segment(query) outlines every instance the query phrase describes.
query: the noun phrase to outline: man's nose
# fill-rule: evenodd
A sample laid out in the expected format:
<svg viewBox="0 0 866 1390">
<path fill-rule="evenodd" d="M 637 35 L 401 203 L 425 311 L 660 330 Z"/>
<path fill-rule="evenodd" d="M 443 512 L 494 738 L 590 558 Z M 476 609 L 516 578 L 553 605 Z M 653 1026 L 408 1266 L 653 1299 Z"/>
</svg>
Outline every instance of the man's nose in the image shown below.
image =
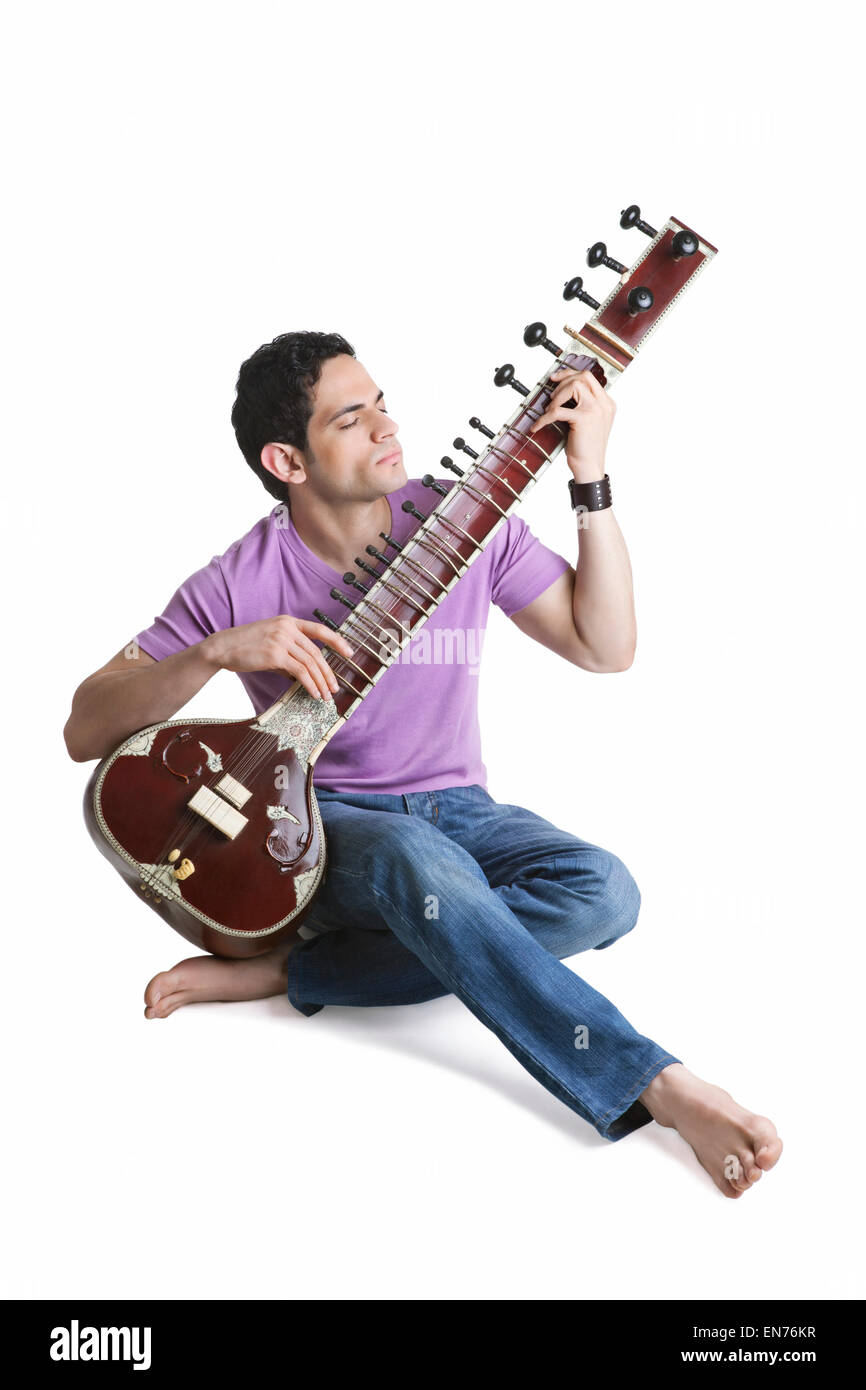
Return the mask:
<svg viewBox="0 0 866 1390">
<path fill-rule="evenodd" d="M 398 432 L 398 424 L 386 413 L 378 411 L 378 419 L 375 426 L 375 432 L 377 437 L 387 437 Z"/>
</svg>

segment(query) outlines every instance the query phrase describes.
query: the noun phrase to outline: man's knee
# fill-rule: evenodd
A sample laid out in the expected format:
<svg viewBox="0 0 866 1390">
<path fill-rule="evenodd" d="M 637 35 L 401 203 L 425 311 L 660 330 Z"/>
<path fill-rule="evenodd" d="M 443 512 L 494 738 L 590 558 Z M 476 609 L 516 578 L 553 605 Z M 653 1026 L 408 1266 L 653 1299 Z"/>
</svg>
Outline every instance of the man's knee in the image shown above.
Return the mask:
<svg viewBox="0 0 866 1390">
<path fill-rule="evenodd" d="M 605 928 L 605 938 L 595 949 L 602 949 L 632 930 L 637 923 L 641 902 L 641 896 L 635 880 L 623 862 L 616 855 L 606 854 L 601 878 L 602 884 L 600 895 L 600 916 Z"/>
</svg>

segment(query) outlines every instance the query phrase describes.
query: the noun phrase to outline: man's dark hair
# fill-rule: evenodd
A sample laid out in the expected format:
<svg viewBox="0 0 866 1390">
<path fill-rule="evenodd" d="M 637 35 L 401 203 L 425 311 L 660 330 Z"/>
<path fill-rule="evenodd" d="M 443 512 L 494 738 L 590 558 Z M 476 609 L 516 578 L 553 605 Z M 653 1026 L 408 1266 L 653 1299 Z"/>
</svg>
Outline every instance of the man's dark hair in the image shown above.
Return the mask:
<svg viewBox="0 0 866 1390">
<path fill-rule="evenodd" d="M 287 487 L 262 466 L 261 453 L 264 446 L 272 442 L 288 444 L 306 453 L 308 449 L 307 428 L 313 412 L 312 392 L 320 377 L 323 362 L 340 354 L 355 356 L 354 348 L 340 334 L 309 331 L 295 331 L 283 334 L 261 346 L 240 366 L 231 418 L 238 444 L 247 462 L 269 493 L 282 502 L 287 501 Z"/>
</svg>

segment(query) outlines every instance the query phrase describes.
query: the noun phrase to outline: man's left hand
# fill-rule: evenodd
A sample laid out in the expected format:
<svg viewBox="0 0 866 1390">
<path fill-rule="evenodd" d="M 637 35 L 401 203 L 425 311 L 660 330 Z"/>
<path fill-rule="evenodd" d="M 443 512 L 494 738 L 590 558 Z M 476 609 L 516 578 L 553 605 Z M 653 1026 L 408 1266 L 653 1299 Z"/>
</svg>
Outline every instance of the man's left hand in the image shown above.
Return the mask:
<svg viewBox="0 0 866 1390">
<path fill-rule="evenodd" d="M 551 374 L 550 382 L 558 382 L 546 410 L 529 428 L 530 434 L 558 420 L 567 423 L 566 459 L 577 483 L 601 480 L 605 473 L 605 451 L 617 405 L 590 370 L 579 371 L 571 368 L 560 368 Z M 570 400 L 578 400 L 577 406 L 568 407 L 564 404 Z"/>
</svg>

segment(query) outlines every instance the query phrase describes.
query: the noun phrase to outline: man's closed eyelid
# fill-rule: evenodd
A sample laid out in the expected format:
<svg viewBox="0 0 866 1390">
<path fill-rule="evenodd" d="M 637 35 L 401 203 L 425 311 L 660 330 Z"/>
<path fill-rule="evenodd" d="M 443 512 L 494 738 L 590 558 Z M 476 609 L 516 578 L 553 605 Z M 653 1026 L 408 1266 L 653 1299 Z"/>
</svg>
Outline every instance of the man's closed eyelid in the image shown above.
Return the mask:
<svg viewBox="0 0 866 1390">
<path fill-rule="evenodd" d="M 347 429 L 351 427 L 357 423 L 357 419 L 339 427 L 341 429 Z M 384 408 L 380 408 L 380 413 L 387 413 L 387 410 Z"/>
</svg>

